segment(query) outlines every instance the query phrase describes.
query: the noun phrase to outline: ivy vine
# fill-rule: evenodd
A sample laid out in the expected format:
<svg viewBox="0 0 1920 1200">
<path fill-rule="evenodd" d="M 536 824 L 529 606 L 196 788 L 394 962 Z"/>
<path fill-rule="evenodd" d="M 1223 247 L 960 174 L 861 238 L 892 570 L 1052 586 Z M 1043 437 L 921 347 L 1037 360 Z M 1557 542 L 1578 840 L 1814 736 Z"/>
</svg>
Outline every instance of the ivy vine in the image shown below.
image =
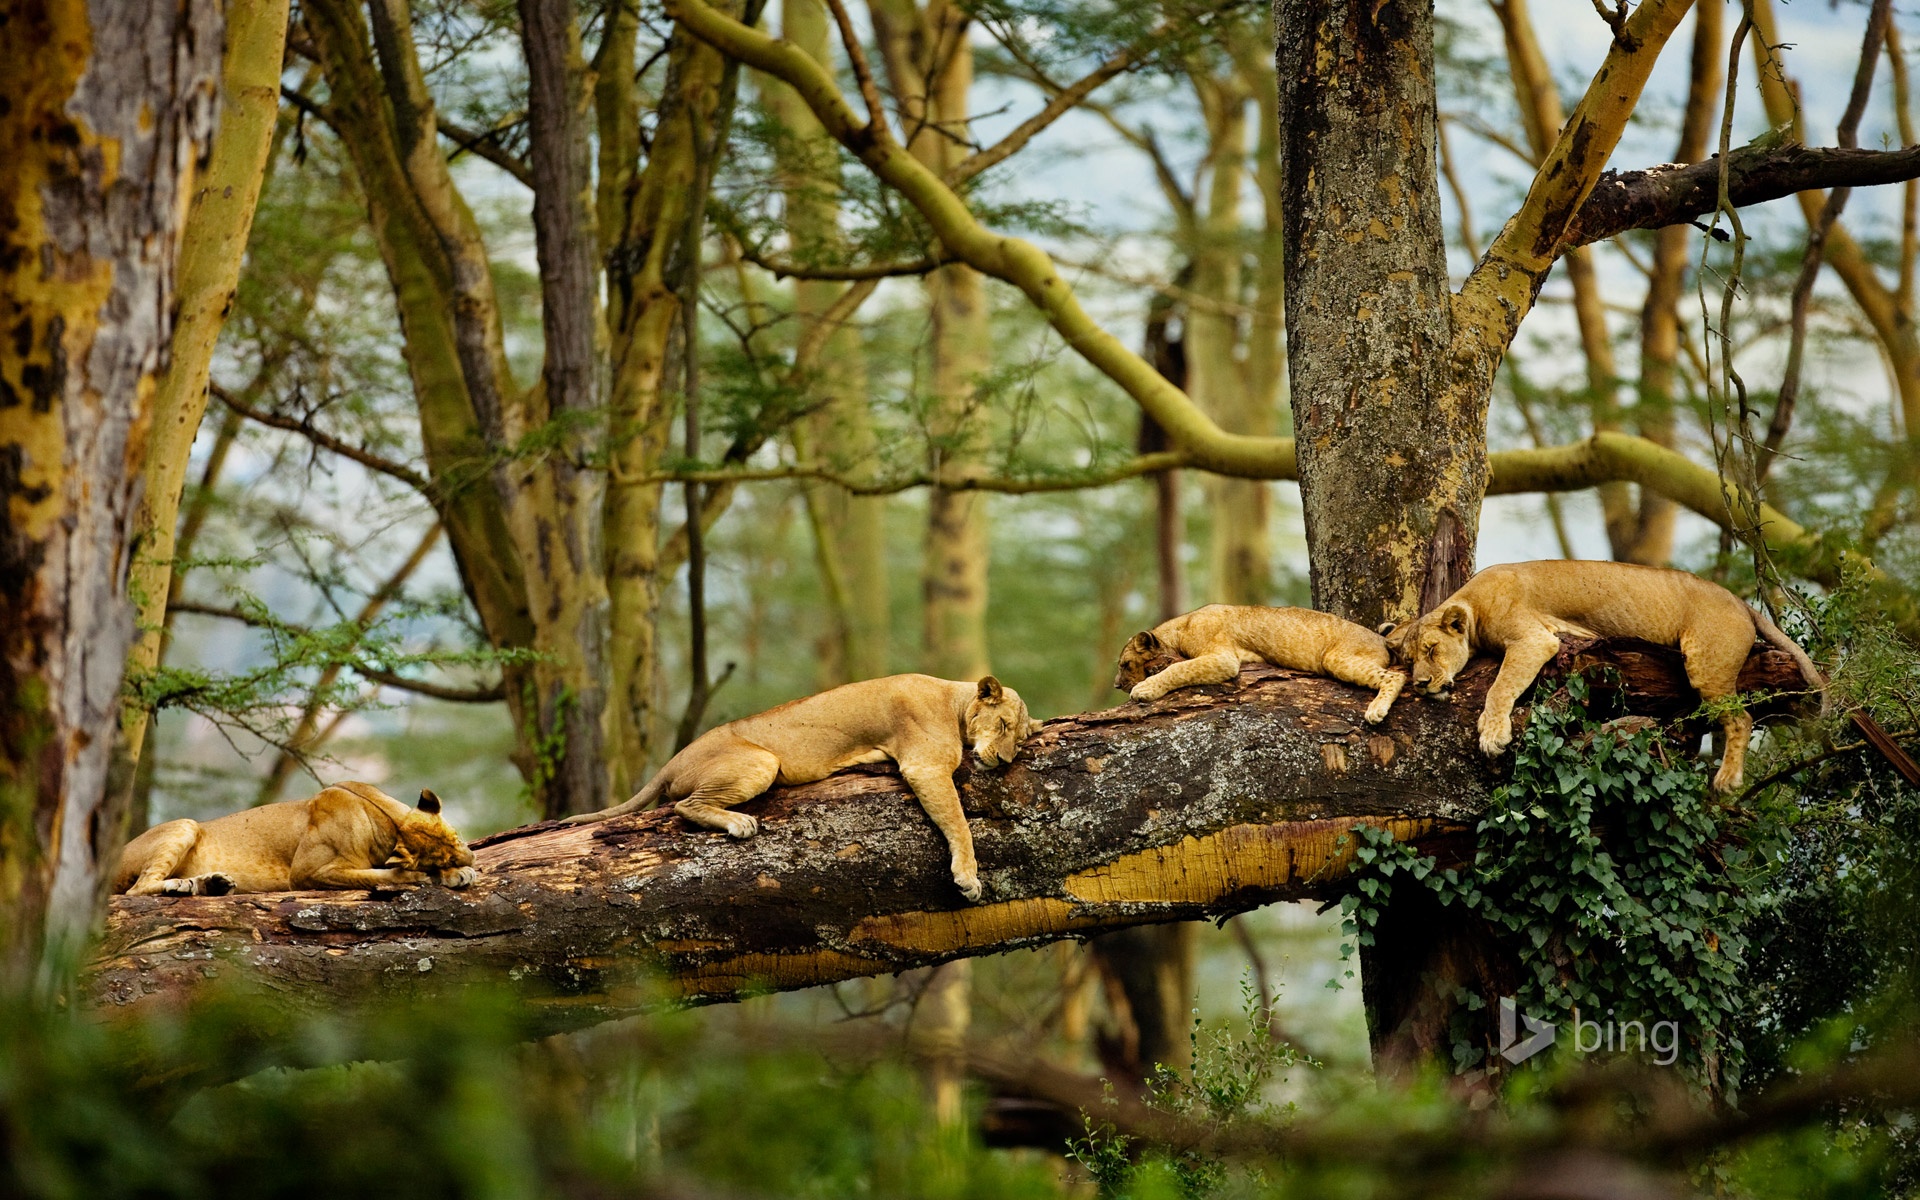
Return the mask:
<svg viewBox="0 0 1920 1200">
<path fill-rule="evenodd" d="M 1347 955 L 1367 944 L 1395 887 L 1414 882 L 1481 918 L 1524 967 L 1515 1001 L 1519 1011 L 1557 1024 L 1563 1054 L 1575 1043 L 1576 1020 L 1616 1026 L 1672 1022 L 1678 1033 L 1674 1057 L 1701 1086 L 1731 1093 L 1738 1085 L 1744 1051 L 1736 1023 L 1743 1008 L 1739 982 L 1747 944 L 1744 929 L 1757 904 L 1740 886 L 1721 835 L 1722 810 L 1709 797 L 1707 764 L 1671 750 L 1652 723 L 1637 719 L 1604 721 L 1586 678 L 1576 675 L 1553 697 L 1537 705 L 1514 745 L 1514 769 L 1478 824 L 1476 855 L 1467 869 L 1444 868 L 1373 826 L 1355 826 L 1355 890 L 1342 899 Z M 1498 998 L 1460 996 L 1452 1044 L 1457 1071 L 1506 1065 L 1486 1050 L 1485 1012 Z"/>
</svg>

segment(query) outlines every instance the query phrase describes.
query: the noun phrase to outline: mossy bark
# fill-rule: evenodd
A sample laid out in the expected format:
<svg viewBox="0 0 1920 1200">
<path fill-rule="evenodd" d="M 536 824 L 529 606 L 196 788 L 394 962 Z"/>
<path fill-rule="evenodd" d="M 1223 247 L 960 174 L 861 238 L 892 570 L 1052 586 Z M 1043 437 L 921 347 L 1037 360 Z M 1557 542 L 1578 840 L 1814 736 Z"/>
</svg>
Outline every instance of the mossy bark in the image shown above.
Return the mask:
<svg viewBox="0 0 1920 1200">
<path fill-rule="evenodd" d="M 222 14 L 215 1 L 19 0 L 0 23 L 0 75 L 8 84 L 0 125 L 0 409 L 0 973 L 22 979 L 38 964 L 72 953 L 97 922 L 110 867 L 124 837 L 124 789 L 109 789 L 109 773 L 132 765 L 113 756 L 125 665 L 136 634 L 129 580 L 142 472 L 158 377 L 166 370 L 182 234 L 194 177 L 214 133 L 218 93 Z"/>
</svg>

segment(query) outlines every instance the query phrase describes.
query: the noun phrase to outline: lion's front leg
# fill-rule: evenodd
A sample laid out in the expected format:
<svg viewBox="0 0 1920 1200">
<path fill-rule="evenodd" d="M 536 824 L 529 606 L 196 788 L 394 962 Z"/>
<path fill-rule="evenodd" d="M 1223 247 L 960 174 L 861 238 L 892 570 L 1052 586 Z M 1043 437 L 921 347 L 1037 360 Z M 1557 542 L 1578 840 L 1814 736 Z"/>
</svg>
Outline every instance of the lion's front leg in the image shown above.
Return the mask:
<svg viewBox="0 0 1920 1200">
<path fill-rule="evenodd" d="M 978 903 L 983 897 L 983 890 L 978 877 L 978 866 L 970 830 L 952 776 L 954 765 L 900 762 L 901 774 L 923 808 L 942 833 L 950 849 L 950 868 L 953 880 L 966 900 Z"/>
<path fill-rule="evenodd" d="M 1153 701 L 1178 688 L 1226 682 L 1237 677 L 1240 666 L 1240 656 L 1233 650 L 1222 650 L 1175 663 L 1135 685 L 1129 694 L 1132 699 L 1139 701 Z"/>
<path fill-rule="evenodd" d="M 1323 663 L 1327 674 L 1341 681 L 1375 689 L 1376 695 L 1365 711 L 1364 718 L 1369 724 L 1378 724 L 1385 720 L 1392 705 L 1408 681 L 1405 673 L 1391 668 L 1389 655 L 1383 648 L 1377 656 L 1357 653 L 1330 652 Z"/>
<path fill-rule="evenodd" d="M 1508 643 L 1500 670 L 1489 692 L 1478 723 L 1479 745 L 1484 754 L 1491 758 L 1505 751 L 1512 741 L 1512 711 L 1518 700 L 1537 677 L 1541 669 L 1559 652 L 1559 638 L 1550 631 L 1540 630 L 1538 635 Z"/>
</svg>

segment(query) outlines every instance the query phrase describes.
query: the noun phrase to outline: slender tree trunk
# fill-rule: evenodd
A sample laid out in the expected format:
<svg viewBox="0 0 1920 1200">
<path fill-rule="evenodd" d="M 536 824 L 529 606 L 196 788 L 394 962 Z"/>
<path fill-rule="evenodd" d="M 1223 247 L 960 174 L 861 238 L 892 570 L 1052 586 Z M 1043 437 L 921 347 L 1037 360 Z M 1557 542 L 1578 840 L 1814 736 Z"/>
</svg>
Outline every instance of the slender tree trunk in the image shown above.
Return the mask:
<svg viewBox="0 0 1920 1200">
<path fill-rule="evenodd" d="M 833 654 L 824 665 L 827 685 L 886 674 L 889 655 L 890 616 L 884 533 L 885 498 L 857 497 L 829 484 L 810 484 L 806 499 L 814 515 L 823 571 L 838 582 Z M 838 149 L 806 105 L 783 82 L 767 80 L 768 95 L 792 142 L 786 193 L 788 238 L 801 255 L 839 246 Z M 857 330 L 835 329 L 808 382 L 823 404 L 806 424 L 814 458 L 857 469 L 870 460 L 877 447 L 867 404 L 867 378 Z M 782 35 L 823 64 L 830 63 L 828 18 L 821 0 L 785 0 L 782 13 Z M 840 298 L 846 285 L 810 280 L 795 281 L 795 311 L 801 316 L 803 333 Z"/>
<path fill-rule="evenodd" d="M 1673 446 L 1680 329 L 1679 311 L 1695 242 L 1691 226 L 1675 224 L 1656 231 L 1652 266 L 1640 324 L 1640 391 L 1635 417 L 1640 434 L 1660 446 Z M 1695 25 L 1686 108 L 1674 161 L 1688 164 L 1704 159 L 1723 90 L 1723 0 L 1694 0 Z M 1635 532 L 1627 561 L 1664 567 L 1672 556 L 1677 505 L 1669 499 L 1643 487 Z"/>
<path fill-rule="evenodd" d="M 289 0 L 228 0 L 219 127 L 188 212 L 180 256 L 177 289 L 178 314 L 170 347 L 171 361 L 156 386 L 142 497 L 136 515 L 137 552 L 131 589 L 137 603 L 139 636 L 128 664 L 129 672 L 152 671 L 159 663 L 172 572 L 177 518 L 192 450 L 206 405 L 212 354 L 235 291 L 278 122 L 280 78 L 288 16 Z M 127 755 L 139 759 L 150 713 L 143 705 L 128 705 L 122 723 Z"/>
<path fill-rule="evenodd" d="M 129 578 L 145 448 L 174 319 L 176 272 L 192 183 L 215 128 L 221 36 L 220 6 L 210 0 L 152 2 L 17 0 L 0 23 L 0 78 L 7 80 L 7 103 L 0 114 L 0 281 L 0 401 L 0 971 L 22 979 L 38 962 L 57 963 L 92 929 L 104 904 L 107 874 L 124 836 L 124 808 L 110 803 L 109 773 L 132 765 L 113 754 L 126 659 L 136 635 Z"/>
<path fill-rule="evenodd" d="M 1271 412 L 1262 412 L 1240 354 L 1246 233 L 1240 205 L 1248 174 L 1248 91 L 1230 66 L 1217 72 L 1199 68 L 1189 74 L 1204 116 L 1208 140 L 1205 162 L 1207 185 L 1190 232 L 1192 302 L 1185 317 L 1189 396 L 1223 428 L 1234 433 L 1271 434 Z M 1208 601 L 1233 604 L 1265 604 L 1270 593 L 1269 483 L 1208 475 L 1204 482 L 1211 517 Z"/>
</svg>

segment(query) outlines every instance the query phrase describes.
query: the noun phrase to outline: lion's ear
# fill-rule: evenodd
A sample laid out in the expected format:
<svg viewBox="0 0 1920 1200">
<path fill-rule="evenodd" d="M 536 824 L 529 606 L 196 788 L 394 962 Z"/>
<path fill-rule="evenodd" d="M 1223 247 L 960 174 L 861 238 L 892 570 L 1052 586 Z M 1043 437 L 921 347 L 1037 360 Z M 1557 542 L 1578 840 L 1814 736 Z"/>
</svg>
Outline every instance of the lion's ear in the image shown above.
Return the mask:
<svg viewBox="0 0 1920 1200">
<path fill-rule="evenodd" d="M 1151 631 L 1143 631 L 1134 636 L 1130 644 L 1142 653 L 1152 653 L 1161 649 L 1160 639 Z"/>
<path fill-rule="evenodd" d="M 1376 632 L 1383 637 L 1391 638 L 1398 627 L 1399 623 L 1394 621 L 1387 621 L 1380 624 L 1377 628 Z"/>
<path fill-rule="evenodd" d="M 1465 636 L 1470 619 L 1470 613 L 1465 605 L 1456 603 L 1447 605 L 1441 612 L 1439 623 L 1441 629 L 1449 634 Z"/>
<path fill-rule="evenodd" d="M 421 789 L 417 806 L 419 811 L 431 814 L 437 814 L 441 812 L 442 805 L 440 800 L 434 792 L 428 789 Z"/>
<path fill-rule="evenodd" d="M 992 675 L 988 675 L 981 678 L 978 683 L 977 696 L 981 701 L 998 702 L 1003 698 L 1004 690 L 997 678 Z"/>
</svg>

